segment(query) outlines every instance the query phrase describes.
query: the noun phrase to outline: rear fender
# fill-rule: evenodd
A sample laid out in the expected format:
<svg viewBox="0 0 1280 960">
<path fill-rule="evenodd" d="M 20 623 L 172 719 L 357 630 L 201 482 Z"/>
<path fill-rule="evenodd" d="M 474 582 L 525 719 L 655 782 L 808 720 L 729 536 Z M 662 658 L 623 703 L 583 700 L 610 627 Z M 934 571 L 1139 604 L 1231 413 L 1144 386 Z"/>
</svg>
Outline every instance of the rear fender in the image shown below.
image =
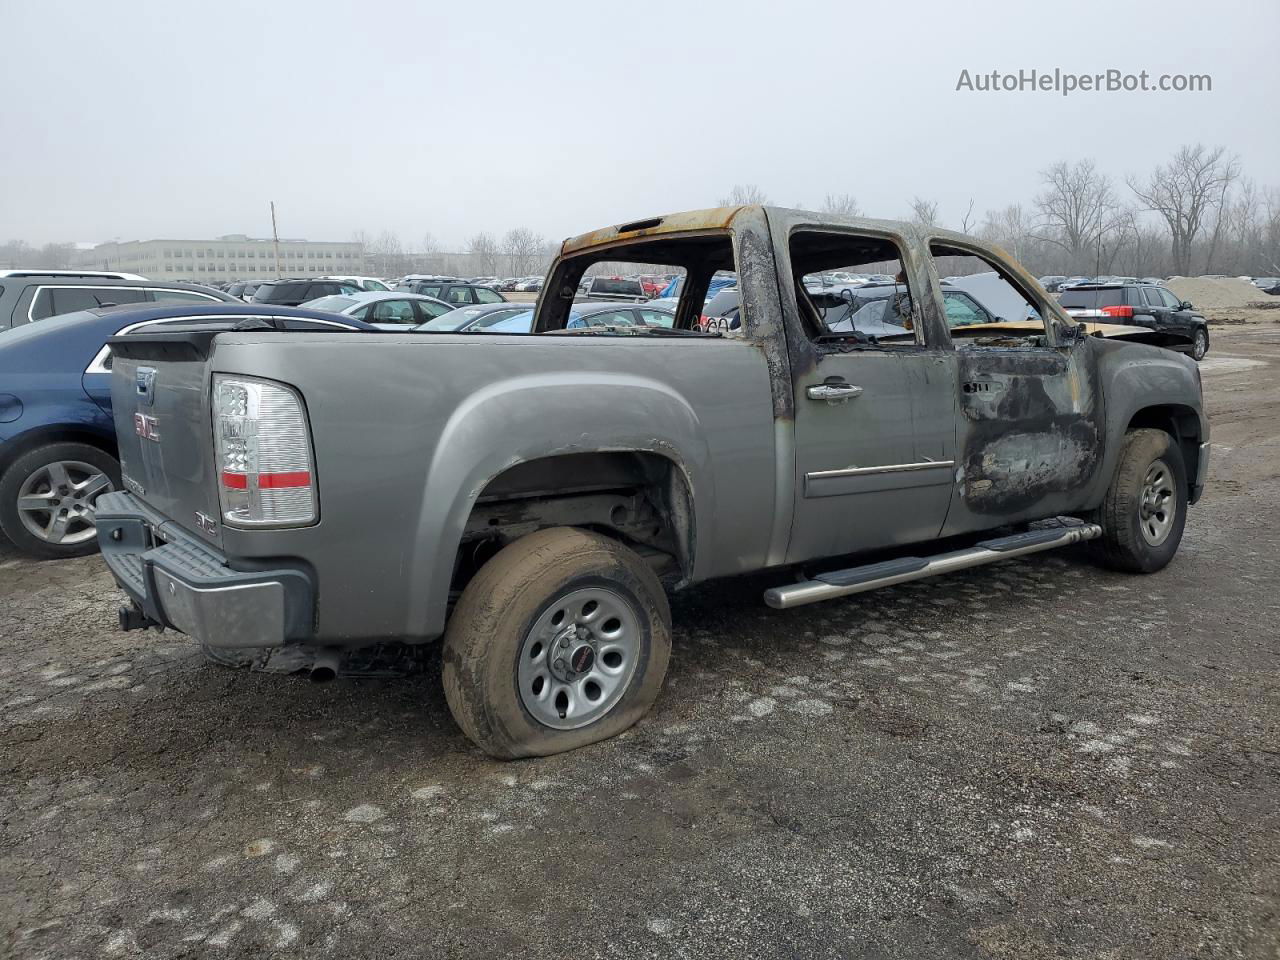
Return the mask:
<svg viewBox="0 0 1280 960">
<path fill-rule="evenodd" d="M 428 469 L 410 581 L 426 588 L 415 592 L 409 612 L 410 623 L 422 624 L 425 636 L 443 632 L 455 557 L 476 500 L 493 479 L 517 464 L 564 454 L 631 451 L 658 454 L 675 463 L 695 501 L 694 542 L 706 542 L 708 519 L 714 516 L 716 495 L 709 453 L 696 410 L 670 386 L 651 379 L 613 372 L 572 374 L 558 373 L 521 376 L 484 385 L 460 404 L 442 430 Z M 696 557 L 693 579 L 698 579 Z"/>
</svg>

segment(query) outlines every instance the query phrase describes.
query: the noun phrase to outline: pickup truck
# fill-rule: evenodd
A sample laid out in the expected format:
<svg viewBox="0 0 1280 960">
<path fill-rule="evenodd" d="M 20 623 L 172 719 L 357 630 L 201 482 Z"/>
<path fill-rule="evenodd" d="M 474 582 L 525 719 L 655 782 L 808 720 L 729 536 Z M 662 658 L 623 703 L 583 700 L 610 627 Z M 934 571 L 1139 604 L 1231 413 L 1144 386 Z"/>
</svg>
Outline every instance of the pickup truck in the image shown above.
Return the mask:
<svg viewBox="0 0 1280 960">
<path fill-rule="evenodd" d="M 495 758 L 547 755 L 603 739 L 633 725 L 657 699 L 673 641 L 667 592 L 719 577 L 776 570 L 763 601 L 778 610 L 1085 541 L 1107 565 L 1148 574 L 1170 562 L 1207 477 L 1209 431 L 1196 364 L 1182 355 L 1124 339 L 1125 327 L 1076 324 L 1027 272 L 1000 251 L 961 234 L 892 222 L 745 205 L 670 215 L 605 228 L 564 242 L 537 305 L 530 334 L 347 332 L 172 328 L 113 338 L 112 392 L 125 488 L 99 498 L 96 524 L 104 558 L 129 600 L 119 613 L 123 628 L 172 627 L 213 648 L 298 646 L 314 652 L 316 675 L 331 677 L 343 651 L 392 639 L 418 645 L 441 641 L 444 695 L 464 734 Z M 593 264 L 625 262 L 685 275 L 673 327 L 566 327 L 582 277 Z M 1024 298 L 1037 320 L 949 323 L 935 258 L 977 257 Z M 871 334 L 846 321 L 854 304 L 808 294 L 804 278 L 829 270 L 897 272 L 896 325 Z M 737 271 L 742 320 L 734 331 L 699 331 L 699 314 L 716 271 Z"/>
</svg>

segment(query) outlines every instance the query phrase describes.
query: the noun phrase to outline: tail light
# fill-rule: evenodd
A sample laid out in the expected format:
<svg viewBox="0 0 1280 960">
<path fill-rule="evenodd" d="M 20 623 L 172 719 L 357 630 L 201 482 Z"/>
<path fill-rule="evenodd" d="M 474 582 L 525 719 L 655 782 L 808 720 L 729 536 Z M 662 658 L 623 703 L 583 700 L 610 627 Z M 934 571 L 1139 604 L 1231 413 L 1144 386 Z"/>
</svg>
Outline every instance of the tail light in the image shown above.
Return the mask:
<svg viewBox="0 0 1280 960">
<path fill-rule="evenodd" d="M 1134 311 L 1132 307 L 1128 306 L 1103 306 L 1102 313 L 1110 317 L 1128 319 L 1132 319 L 1134 315 Z"/>
<path fill-rule="evenodd" d="M 293 389 L 271 381 L 216 375 L 213 381 L 213 422 L 220 502 L 224 521 L 234 525 L 257 526 L 303 525 L 317 519 L 317 496 L 308 425 L 300 396 Z"/>
</svg>

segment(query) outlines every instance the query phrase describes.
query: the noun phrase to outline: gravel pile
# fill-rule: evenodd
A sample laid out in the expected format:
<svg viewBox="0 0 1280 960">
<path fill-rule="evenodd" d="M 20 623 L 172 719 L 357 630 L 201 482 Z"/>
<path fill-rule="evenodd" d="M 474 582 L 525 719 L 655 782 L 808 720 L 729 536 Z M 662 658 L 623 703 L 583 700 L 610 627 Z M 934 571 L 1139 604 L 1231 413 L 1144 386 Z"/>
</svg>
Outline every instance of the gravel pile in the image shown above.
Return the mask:
<svg viewBox="0 0 1280 960">
<path fill-rule="evenodd" d="M 1206 278 L 1175 278 L 1168 281 L 1166 285 L 1179 299 L 1188 300 L 1198 309 L 1216 309 L 1241 307 L 1267 299 L 1267 295 L 1249 281 L 1233 278 L 1214 279 Z"/>
</svg>

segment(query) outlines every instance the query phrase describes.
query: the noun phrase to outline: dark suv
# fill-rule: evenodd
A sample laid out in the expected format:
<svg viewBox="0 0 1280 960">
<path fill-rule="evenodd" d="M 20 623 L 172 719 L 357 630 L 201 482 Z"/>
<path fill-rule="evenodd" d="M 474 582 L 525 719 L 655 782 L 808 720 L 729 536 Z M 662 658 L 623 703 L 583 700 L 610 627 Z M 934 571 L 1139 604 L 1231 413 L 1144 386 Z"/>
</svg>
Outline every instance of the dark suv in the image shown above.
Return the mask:
<svg viewBox="0 0 1280 960">
<path fill-rule="evenodd" d="M 263 303 L 280 306 L 296 306 L 321 297 L 337 295 L 348 295 L 361 292 L 355 284 L 345 281 L 314 278 L 297 278 L 269 281 L 261 284 L 254 293 L 250 302 Z"/>
<path fill-rule="evenodd" d="M 103 307 L 164 301 L 220 303 L 234 300 L 228 295 L 208 287 L 190 283 L 117 279 L 89 274 L 82 276 L 64 272 L 46 273 L 33 270 L 10 273 L 0 278 L 0 331 L 56 315 Z"/>
<path fill-rule="evenodd" d="M 1081 284 L 1063 291 L 1058 300 L 1070 316 L 1085 320 L 1142 326 L 1151 330 L 1154 335 L 1152 342 L 1180 352 L 1188 353 L 1199 362 L 1208 353 L 1209 339 L 1206 319 L 1187 301 L 1181 300 L 1167 289 L 1157 284 Z"/>
<path fill-rule="evenodd" d="M 407 279 L 396 285 L 396 291 L 406 291 L 439 299 L 456 307 L 477 304 L 485 304 L 506 302 L 506 298 L 490 287 L 465 282 L 434 279 Z"/>
</svg>

